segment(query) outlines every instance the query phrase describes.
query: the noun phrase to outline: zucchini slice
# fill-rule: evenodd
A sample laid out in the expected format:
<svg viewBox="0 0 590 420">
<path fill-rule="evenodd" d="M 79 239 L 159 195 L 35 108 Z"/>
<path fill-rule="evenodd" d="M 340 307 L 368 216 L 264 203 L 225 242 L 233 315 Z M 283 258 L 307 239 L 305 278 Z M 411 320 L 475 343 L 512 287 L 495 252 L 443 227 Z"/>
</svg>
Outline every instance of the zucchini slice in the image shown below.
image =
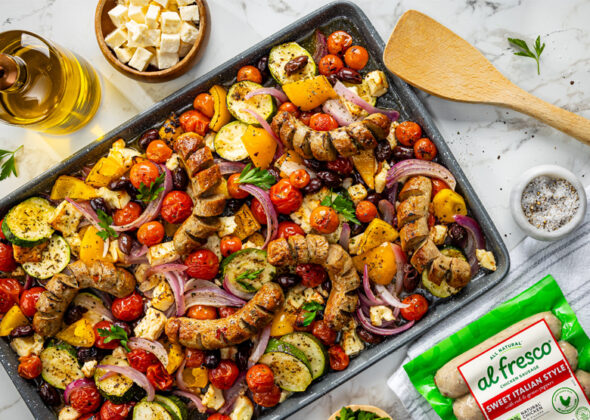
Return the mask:
<svg viewBox="0 0 590 420">
<path fill-rule="evenodd" d="M 241 81 L 231 86 L 227 96 L 227 103 L 228 109 L 233 116 L 238 120 L 248 124 L 259 125 L 258 121 L 250 113 L 246 111 L 248 109 L 254 111 L 267 121 L 271 118 L 275 111 L 275 103 L 271 95 L 256 95 L 247 100 L 244 97 L 250 92 L 262 88 L 262 85 L 249 81 Z"/>
<path fill-rule="evenodd" d="M 186 420 L 188 417 L 188 413 L 187 406 L 177 397 L 173 395 L 165 396 L 160 395 L 156 395 L 153 401 L 163 406 L 168 412 L 174 420 Z"/>
<path fill-rule="evenodd" d="M 441 251 L 442 254 L 449 257 L 454 258 L 458 258 L 467 261 L 467 259 L 463 252 L 458 248 L 453 246 L 445 246 Z"/>
<path fill-rule="evenodd" d="M 54 229 L 50 226 L 49 221 L 53 214 L 54 208 L 47 200 L 39 197 L 31 197 L 11 209 L 7 214 L 2 225 L 2 230 L 7 240 L 19 246 L 28 247 L 32 247 L 45 241 L 52 236 Z"/>
<path fill-rule="evenodd" d="M 313 380 L 310 365 L 304 353 L 292 345 L 280 340 L 271 339 L 263 356 L 261 357 L 260 362 L 269 366 L 274 374 L 275 380 L 279 387 L 290 392 L 304 392 Z"/>
<path fill-rule="evenodd" d="M 142 397 L 146 393 L 143 389 L 137 385 L 129 378 L 123 375 L 117 373 L 102 380 L 99 379 L 108 372 L 104 369 L 96 369 L 94 376 L 95 383 L 101 395 L 105 398 L 116 404 L 120 404 L 128 402 L 134 398 Z M 104 365 L 129 366 L 127 359 L 118 358 L 112 355 L 108 355 L 103 358 L 99 364 Z"/>
<path fill-rule="evenodd" d="M 132 420 L 174 420 L 170 413 L 164 408 L 164 406 L 154 401 L 149 403 L 147 400 L 143 400 L 134 406 Z"/>
<path fill-rule="evenodd" d="M 461 290 L 450 286 L 446 281 L 442 281 L 440 285 L 437 284 L 429 280 L 428 274 L 428 270 L 424 270 L 422 274 L 422 281 L 424 288 L 428 290 L 433 295 L 440 298 L 445 298 L 449 297 L 454 294 L 458 293 Z"/>
<path fill-rule="evenodd" d="M 281 85 L 298 81 L 310 78 L 317 74 L 317 68 L 312 56 L 307 50 L 295 42 L 291 42 L 279 45 L 272 48 L 269 55 L 268 67 L 273 78 Z M 298 72 L 290 75 L 287 75 L 284 68 L 286 63 L 298 56 L 308 56 L 308 62 L 304 68 Z"/>
<path fill-rule="evenodd" d="M 229 282 L 237 289 L 246 293 L 254 293 L 260 289 L 265 283 L 272 281 L 276 273 L 276 268 L 267 262 L 267 255 L 266 251 L 254 248 L 248 248 L 235 252 L 222 261 L 222 268 L 224 276 L 227 276 Z"/>
<path fill-rule="evenodd" d="M 248 125 L 239 121 L 234 121 L 222 127 L 220 131 L 215 135 L 214 142 L 214 148 L 216 153 L 223 158 L 230 161 L 240 161 L 247 158 L 249 155 L 241 139 L 248 127 Z"/>
<path fill-rule="evenodd" d="M 324 347 L 320 341 L 311 334 L 303 332 L 294 332 L 281 337 L 281 341 L 292 345 L 304 353 L 309 362 L 311 368 L 312 378 L 314 380 L 322 375 L 326 371 L 328 364 L 328 359 Z"/>
<path fill-rule="evenodd" d="M 22 268 L 30 275 L 39 279 L 46 279 L 64 270 L 70 261 L 70 247 L 63 237 L 56 234 L 51 237 L 51 238 L 47 247 L 42 252 L 41 257 L 41 261 L 37 262 L 27 262 L 22 264 Z"/>
<path fill-rule="evenodd" d="M 70 344 L 60 342 L 55 344 L 51 344 L 41 352 L 40 357 L 42 364 L 42 378 L 53 387 L 64 390 L 68 384 L 78 379 L 85 378 L 78 362 L 74 348 Z"/>
</svg>

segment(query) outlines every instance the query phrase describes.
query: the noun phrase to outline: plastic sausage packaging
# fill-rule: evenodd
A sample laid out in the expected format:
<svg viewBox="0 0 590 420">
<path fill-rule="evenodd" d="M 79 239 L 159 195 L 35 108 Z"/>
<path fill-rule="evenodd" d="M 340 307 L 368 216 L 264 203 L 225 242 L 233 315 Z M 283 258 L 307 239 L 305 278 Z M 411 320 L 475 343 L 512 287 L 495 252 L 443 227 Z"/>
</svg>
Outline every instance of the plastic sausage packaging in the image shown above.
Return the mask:
<svg viewBox="0 0 590 420">
<path fill-rule="evenodd" d="M 548 276 L 513 299 L 509 300 L 406 364 L 404 368 L 415 387 L 427 400 L 443 420 L 520 420 L 545 419 L 590 420 L 590 340 L 582 328 L 555 280 Z"/>
</svg>

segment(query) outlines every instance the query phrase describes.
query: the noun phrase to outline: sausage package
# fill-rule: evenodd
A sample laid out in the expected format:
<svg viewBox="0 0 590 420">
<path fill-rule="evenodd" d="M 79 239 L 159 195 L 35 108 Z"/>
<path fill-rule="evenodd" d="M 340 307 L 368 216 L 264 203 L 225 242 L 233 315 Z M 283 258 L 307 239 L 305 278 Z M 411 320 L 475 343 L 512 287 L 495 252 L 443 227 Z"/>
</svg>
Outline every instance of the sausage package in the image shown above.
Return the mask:
<svg viewBox="0 0 590 420">
<path fill-rule="evenodd" d="M 473 420 L 507 420 L 552 419 L 590 420 L 590 341 L 553 277 L 548 276 L 517 296 L 501 305 L 404 365 L 405 370 L 414 386 L 427 400 L 442 419 Z"/>
</svg>

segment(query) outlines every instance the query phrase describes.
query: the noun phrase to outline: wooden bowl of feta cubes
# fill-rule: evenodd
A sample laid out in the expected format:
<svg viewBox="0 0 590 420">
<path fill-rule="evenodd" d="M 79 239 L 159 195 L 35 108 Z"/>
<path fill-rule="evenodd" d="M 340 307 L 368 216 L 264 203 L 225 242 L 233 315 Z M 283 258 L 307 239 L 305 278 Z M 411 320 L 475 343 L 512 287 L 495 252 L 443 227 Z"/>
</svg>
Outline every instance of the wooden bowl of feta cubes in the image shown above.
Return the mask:
<svg viewBox="0 0 590 420">
<path fill-rule="evenodd" d="M 145 82 L 159 82 L 173 79 L 185 73 L 196 61 L 200 56 L 208 36 L 208 18 L 205 0 L 99 0 L 95 15 L 95 28 L 98 44 L 107 61 L 120 72 L 132 78 Z"/>
</svg>

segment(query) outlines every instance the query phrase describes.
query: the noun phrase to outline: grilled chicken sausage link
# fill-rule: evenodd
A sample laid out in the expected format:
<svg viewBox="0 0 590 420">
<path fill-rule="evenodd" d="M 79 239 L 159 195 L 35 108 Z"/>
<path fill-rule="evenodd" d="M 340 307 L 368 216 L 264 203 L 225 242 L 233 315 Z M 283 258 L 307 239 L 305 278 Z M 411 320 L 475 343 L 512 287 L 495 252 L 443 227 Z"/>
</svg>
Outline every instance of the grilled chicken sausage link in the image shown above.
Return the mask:
<svg viewBox="0 0 590 420">
<path fill-rule="evenodd" d="M 186 317 L 172 318 L 167 321 L 165 332 L 169 339 L 191 349 L 208 350 L 214 350 L 238 344 L 252 337 L 272 321 L 275 314 L 283 305 L 284 297 L 281 287 L 275 283 L 265 283 L 253 298 L 234 314 L 225 318 L 213 320 L 198 320 Z"/>
<path fill-rule="evenodd" d="M 124 297 L 132 293 L 135 288 L 136 281 L 134 276 L 123 268 L 116 267 L 112 264 L 107 262 L 97 262 L 87 265 L 80 260 L 68 265 L 64 273 L 59 273 L 53 276 L 46 286 L 46 291 L 42 292 L 36 305 L 37 311 L 34 316 L 33 327 L 37 333 L 44 337 L 49 337 L 54 335 L 60 330 L 65 311 L 80 290 L 91 287 L 111 294 L 117 297 Z"/>
</svg>

